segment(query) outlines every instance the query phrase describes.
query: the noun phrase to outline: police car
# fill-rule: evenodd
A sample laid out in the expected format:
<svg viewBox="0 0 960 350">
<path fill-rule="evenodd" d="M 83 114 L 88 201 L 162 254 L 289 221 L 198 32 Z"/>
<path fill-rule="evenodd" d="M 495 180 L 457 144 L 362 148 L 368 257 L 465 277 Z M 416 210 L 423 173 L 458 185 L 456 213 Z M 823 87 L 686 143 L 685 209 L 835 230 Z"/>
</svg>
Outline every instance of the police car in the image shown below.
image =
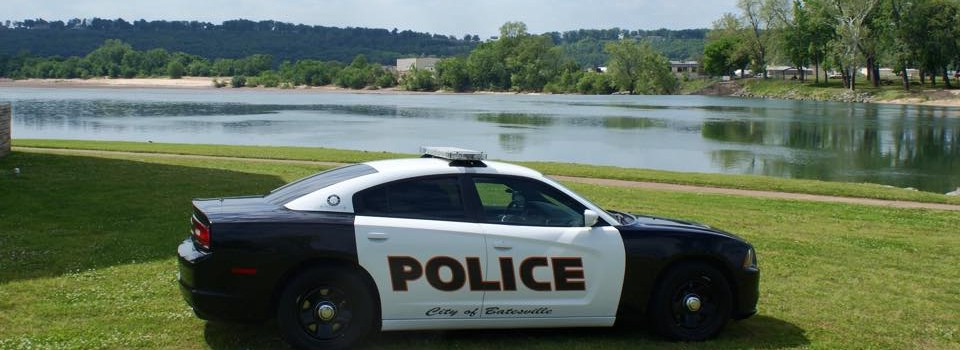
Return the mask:
<svg viewBox="0 0 960 350">
<path fill-rule="evenodd" d="M 730 319 L 743 319 L 757 312 L 759 272 L 753 246 L 735 235 L 700 224 L 605 210 L 540 173 L 524 167 L 486 160 L 482 152 L 451 148 L 425 148 L 422 158 L 376 161 L 339 167 L 293 182 L 261 196 L 193 200 L 192 235 L 179 246 L 179 284 L 187 302 L 201 319 L 260 320 L 275 317 L 285 340 L 297 348 L 346 349 L 376 331 L 505 328 L 606 327 L 625 317 L 642 316 L 659 335 L 678 340 L 703 340 L 715 336 Z"/>
</svg>

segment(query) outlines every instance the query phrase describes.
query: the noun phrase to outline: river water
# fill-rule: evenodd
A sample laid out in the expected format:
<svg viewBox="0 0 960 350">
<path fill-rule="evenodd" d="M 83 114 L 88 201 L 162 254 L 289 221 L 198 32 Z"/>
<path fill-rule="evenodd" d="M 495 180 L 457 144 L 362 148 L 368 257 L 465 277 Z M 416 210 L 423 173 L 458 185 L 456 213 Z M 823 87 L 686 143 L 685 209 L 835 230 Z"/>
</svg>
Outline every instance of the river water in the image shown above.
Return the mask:
<svg viewBox="0 0 960 350">
<path fill-rule="evenodd" d="M 960 109 L 772 100 L 756 100 L 695 96 L 556 96 L 463 94 L 459 95 L 322 93 L 308 90 L 280 91 L 213 89 L 0 88 L 0 101 L 13 102 L 13 138 L 46 138 L 220 144 L 306 146 L 415 153 L 421 145 L 449 145 L 486 151 L 494 159 L 556 161 L 693 172 L 748 174 L 853 182 L 871 182 L 943 193 L 960 186 Z"/>
</svg>

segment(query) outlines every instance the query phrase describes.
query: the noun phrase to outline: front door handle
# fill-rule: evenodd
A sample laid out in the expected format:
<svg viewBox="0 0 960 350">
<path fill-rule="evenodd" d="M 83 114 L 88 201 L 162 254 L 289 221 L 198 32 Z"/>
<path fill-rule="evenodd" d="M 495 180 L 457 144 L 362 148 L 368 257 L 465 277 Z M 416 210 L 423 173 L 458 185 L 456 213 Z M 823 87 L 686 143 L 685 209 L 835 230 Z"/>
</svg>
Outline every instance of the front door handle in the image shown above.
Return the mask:
<svg viewBox="0 0 960 350">
<path fill-rule="evenodd" d="M 369 240 L 378 241 L 383 241 L 388 239 L 389 238 L 388 234 L 379 232 L 368 232 L 367 236 Z"/>
<path fill-rule="evenodd" d="M 508 244 L 505 241 L 501 240 L 495 240 L 492 244 L 495 249 L 504 250 L 508 250 L 512 249 L 512 246 Z"/>
</svg>

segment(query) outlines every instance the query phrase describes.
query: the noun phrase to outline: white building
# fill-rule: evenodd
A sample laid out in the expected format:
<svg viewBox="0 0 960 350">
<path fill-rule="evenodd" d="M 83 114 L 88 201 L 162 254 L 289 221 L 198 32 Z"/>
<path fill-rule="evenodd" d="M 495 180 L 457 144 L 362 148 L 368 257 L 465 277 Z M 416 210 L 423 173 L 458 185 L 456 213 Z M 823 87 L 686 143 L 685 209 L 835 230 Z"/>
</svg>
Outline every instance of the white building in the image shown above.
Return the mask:
<svg viewBox="0 0 960 350">
<path fill-rule="evenodd" d="M 681 77 L 685 75 L 690 78 L 698 78 L 702 70 L 698 61 L 670 61 L 671 71 L 672 72 L 679 77 Z"/>
<path fill-rule="evenodd" d="M 402 75 L 409 71 L 414 67 L 418 69 L 425 70 L 434 71 L 436 65 L 440 60 L 437 58 L 402 58 L 397 60 L 396 69 L 398 73 Z"/>
</svg>

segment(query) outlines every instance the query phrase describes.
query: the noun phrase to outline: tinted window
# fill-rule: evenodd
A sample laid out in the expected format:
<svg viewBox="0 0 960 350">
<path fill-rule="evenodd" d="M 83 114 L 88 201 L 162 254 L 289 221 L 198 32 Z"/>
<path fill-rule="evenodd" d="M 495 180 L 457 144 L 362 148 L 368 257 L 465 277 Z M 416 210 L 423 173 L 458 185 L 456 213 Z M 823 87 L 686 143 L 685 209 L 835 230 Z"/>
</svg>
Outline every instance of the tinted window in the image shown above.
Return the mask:
<svg viewBox="0 0 960 350">
<path fill-rule="evenodd" d="M 305 195 L 343 181 L 366 175 L 372 174 L 377 172 L 373 167 L 363 164 L 356 164 L 337 168 L 316 174 L 293 182 L 276 189 L 267 194 L 264 198 L 269 202 L 278 205 L 282 205 Z"/>
<path fill-rule="evenodd" d="M 440 178 L 432 178 L 418 179 L 392 183 L 375 187 L 358 193 L 355 197 L 355 207 L 358 214 L 362 215 L 437 220 L 463 221 L 467 219 L 462 200 L 459 183 L 456 177 L 444 177 Z"/>
<path fill-rule="evenodd" d="M 570 227 L 578 227 L 583 225 L 585 206 L 558 190 L 541 182 L 517 178 L 475 177 L 474 181 L 483 209 L 483 221 L 488 223 L 533 226 Z"/>
</svg>

